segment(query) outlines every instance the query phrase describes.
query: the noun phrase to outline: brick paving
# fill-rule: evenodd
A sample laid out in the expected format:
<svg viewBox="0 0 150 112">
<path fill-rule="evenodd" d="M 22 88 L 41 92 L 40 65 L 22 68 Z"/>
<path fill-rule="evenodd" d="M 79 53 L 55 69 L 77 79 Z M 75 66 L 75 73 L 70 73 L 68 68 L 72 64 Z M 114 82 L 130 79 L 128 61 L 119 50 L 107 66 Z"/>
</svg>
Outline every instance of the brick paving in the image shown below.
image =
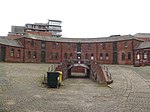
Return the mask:
<svg viewBox="0 0 150 112">
<path fill-rule="evenodd" d="M 51 64 L 30 64 L 24 63 L 26 64 L 12 63 L 0 63 L 0 112 L 149 112 L 150 110 L 150 67 L 142 67 L 136 68 L 132 66 L 122 65 L 107 65 L 112 75 L 114 83 L 107 87 L 102 86 L 93 81 L 89 79 L 77 79 L 73 78 L 65 80 L 62 85 L 59 89 L 53 89 L 47 88 L 40 83 L 43 81 L 43 74 L 46 74 L 48 68 Z"/>
</svg>

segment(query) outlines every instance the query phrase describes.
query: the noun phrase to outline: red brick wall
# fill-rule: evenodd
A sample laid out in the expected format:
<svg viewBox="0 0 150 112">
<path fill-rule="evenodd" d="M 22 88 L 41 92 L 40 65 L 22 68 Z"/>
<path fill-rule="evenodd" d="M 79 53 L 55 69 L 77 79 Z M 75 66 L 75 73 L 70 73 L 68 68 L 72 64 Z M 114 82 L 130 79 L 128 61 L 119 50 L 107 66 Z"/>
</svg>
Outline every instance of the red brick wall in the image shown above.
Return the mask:
<svg viewBox="0 0 150 112">
<path fill-rule="evenodd" d="M 51 63 L 60 63 L 61 61 L 61 43 L 57 42 L 46 42 L 46 62 Z M 52 52 L 53 56 L 52 55 L 52 59 L 50 59 L 50 52 Z M 58 53 L 58 59 L 56 59 L 56 53 Z M 53 46 L 55 43 L 55 47 Z"/>
<path fill-rule="evenodd" d="M 41 61 L 41 50 L 42 52 L 41 45 L 42 40 L 38 40 L 24 37 L 19 39 L 22 44 L 23 44 L 24 48 L 21 48 L 21 57 L 19 60 L 16 56 L 18 55 L 16 54 L 15 53 L 14 57 L 10 57 L 10 50 L 12 47 L 7 46 L 6 53 L 7 51 L 6 56 L 7 56 L 6 61 L 11 62 L 31 62 L 40 63 Z M 69 61 L 71 57 L 70 56 L 71 52 L 73 55 L 73 59 L 77 59 L 77 43 L 59 42 L 44 41 L 46 46 L 44 50 L 46 54 L 45 58 L 45 62 L 48 63 L 59 63 L 63 61 L 64 59 L 64 54 L 67 53 L 67 58 Z M 94 56 L 94 60 L 96 60 L 101 64 L 113 64 L 113 42 L 104 42 L 100 43 L 81 43 L 81 59 L 85 59 L 85 55 L 87 52 L 89 61 L 91 59 L 91 55 L 93 52 Z M 134 61 L 133 55 L 134 55 L 133 51 L 134 47 L 138 45 L 141 42 L 137 40 L 125 40 L 123 41 L 117 41 L 116 40 L 117 44 L 118 64 L 133 64 L 133 59 Z M 122 60 L 122 55 L 123 51 L 125 54 L 125 60 Z M 128 52 L 132 53 L 131 54 L 131 59 L 128 59 Z M 33 57 L 34 51 L 36 51 L 37 57 L 35 58 Z M 52 52 L 54 58 L 50 59 L 50 52 Z M 101 61 L 100 58 L 100 53 L 104 54 L 103 55 L 103 59 Z M 31 53 L 31 57 L 29 59 L 28 55 L 28 51 L 32 52 Z M 13 47 L 16 53 L 19 48 Z M 58 59 L 55 58 L 55 54 L 58 53 Z M 53 49 L 53 45 L 55 42 L 56 47 L 54 48 Z M 108 59 L 106 59 L 106 53 L 108 53 Z M 125 42 L 127 42 L 127 47 L 125 47 Z M 34 45 L 33 47 L 32 43 L 33 41 Z"/>
<path fill-rule="evenodd" d="M 15 40 L 13 39 L 16 39 L 23 37 L 21 36 L 23 35 L 15 34 L 9 34 L 7 37 L 7 38 Z"/>
<path fill-rule="evenodd" d="M 118 45 L 117 44 L 118 50 L 118 64 L 132 64 L 133 58 L 133 50 L 132 52 L 133 48 L 133 41 L 131 40 L 124 40 L 126 41 L 121 41 L 117 43 Z M 122 53 L 125 53 L 125 60 L 122 60 Z M 128 59 L 128 53 L 132 54 L 131 55 L 131 59 Z M 125 42 L 127 42 L 127 47 L 125 47 Z"/>
<path fill-rule="evenodd" d="M 88 53 L 88 59 L 91 59 L 91 55 L 93 52 L 94 56 L 94 60 L 98 60 L 99 63 L 104 64 L 113 64 L 113 42 L 108 42 L 106 43 L 90 43 L 90 49 L 89 47 L 89 43 L 85 43 L 81 44 L 81 58 L 84 59 L 85 59 L 85 54 Z M 73 55 L 73 59 L 77 59 L 77 43 L 69 43 L 51 42 L 46 42 L 46 50 L 45 48 L 46 56 L 46 63 L 59 63 L 64 60 L 64 54 L 67 53 L 67 57 L 68 61 L 71 57 L 70 56 L 71 52 Z M 135 41 L 129 40 L 124 40 L 126 41 L 121 41 L 117 42 L 117 46 L 118 46 L 117 50 L 118 54 L 118 64 L 132 64 L 133 57 L 133 53 L 132 51 L 134 46 L 140 42 L 133 40 Z M 39 40 L 34 40 L 35 43 L 37 43 L 35 47 L 32 47 L 31 44 L 32 39 L 25 38 L 25 58 L 26 56 L 25 62 L 40 62 L 41 58 L 41 41 Z M 36 60 L 31 59 L 27 59 L 28 56 L 27 52 L 30 50 L 32 52 L 36 50 L 38 55 Z M 122 60 L 122 53 L 124 52 L 126 56 L 125 55 L 125 60 Z M 131 54 L 131 59 L 128 59 L 128 52 L 132 53 Z M 52 52 L 54 58 L 50 59 L 50 52 Z M 100 53 L 104 54 L 103 55 L 103 59 L 101 61 L 100 58 Z M 58 59 L 55 58 L 55 54 L 58 53 Z M 129 47 L 125 47 L 125 42 L 127 42 L 128 46 Z M 57 48 L 53 48 L 53 43 L 55 43 L 56 47 Z M 108 53 L 108 59 L 106 59 L 106 53 Z M 105 44 L 105 46 L 102 45 Z"/>
<path fill-rule="evenodd" d="M 103 43 L 97 43 L 98 45 L 98 54 L 97 52 L 98 58 L 98 62 L 101 64 L 112 64 L 113 62 L 113 43 L 111 42 L 107 42 Z M 100 53 L 104 54 L 103 55 L 102 60 L 100 60 Z M 108 53 L 108 59 L 106 59 L 106 53 Z"/>
<path fill-rule="evenodd" d="M 23 41 L 24 45 L 24 53 L 25 57 L 24 58 L 24 62 L 31 62 L 40 63 L 41 61 L 41 41 L 39 40 L 32 39 L 28 38 L 24 38 L 24 43 Z M 31 53 L 31 57 L 29 59 L 28 55 L 28 51 L 32 52 Z M 34 50 L 36 52 L 37 56 L 35 59 L 33 55 L 34 55 Z M 31 45 L 32 40 L 34 42 L 34 46 Z"/>
<path fill-rule="evenodd" d="M 38 31 L 25 31 L 28 33 L 36 35 L 45 36 L 52 36 L 52 32 L 48 32 Z"/>
<path fill-rule="evenodd" d="M 84 67 L 76 66 L 77 67 L 73 67 L 71 70 L 71 72 L 80 73 L 85 73 L 85 68 Z"/>
<path fill-rule="evenodd" d="M 134 50 L 134 55 L 135 53 L 134 58 L 135 60 L 134 61 L 135 65 L 141 65 L 139 66 L 144 65 L 150 65 L 150 48 L 145 48 L 147 49 L 138 49 Z M 147 58 L 145 61 L 144 57 L 144 51 L 148 51 Z M 140 59 L 137 59 L 137 53 L 141 54 L 140 55 Z"/>
<path fill-rule="evenodd" d="M 23 62 L 23 48 L 21 48 L 17 47 L 19 48 L 11 46 L 6 46 L 6 52 L 5 56 L 6 54 L 5 61 L 8 62 Z M 14 49 L 14 56 L 12 56 L 10 55 L 11 49 Z M 20 57 L 18 57 L 18 50 L 20 50 Z"/>
<path fill-rule="evenodd" d="M 88 56 L 88 59 L 91 60 L 91 55 L 93 52 L 94 58 L 94 60 L 97 60 L 97 44 L 95 43 L 84 43 L 86 44 L 81 44 L 81 48 L 82 54 L 81 58 L 84 59 L 85 59 L 85 55 L 87 52 Z"/>
<path fill-rule="evenodd" d="M 76 48 L 77 44 L 75 43 L 62 43 L 62 60 L 66 59 L 64 58 L 64 54 L 67 53 L 67 58 L 68 60 L 71 59 L 70 53 L 71 54 L 72 52 L 73 56 L 73 59 L 77 59 L 77 52 Z"/>
</svg>

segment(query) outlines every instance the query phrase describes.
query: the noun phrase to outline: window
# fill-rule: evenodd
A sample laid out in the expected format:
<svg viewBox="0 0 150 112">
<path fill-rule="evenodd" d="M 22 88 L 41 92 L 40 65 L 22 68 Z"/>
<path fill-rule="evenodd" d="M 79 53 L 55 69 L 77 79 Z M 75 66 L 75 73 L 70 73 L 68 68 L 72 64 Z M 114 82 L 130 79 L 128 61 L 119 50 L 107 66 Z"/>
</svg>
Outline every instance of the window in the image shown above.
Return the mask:
<svg viewBox="0 0 150 112">
<path fill-rule="evenodd" d="M 77 52 L 81 52 L 81 43 L 77 43 Z"/>
<path fill-rule="evenodd" d="M 19 49 L 17 53 L 17 58 L 20 58 L 21 52 Z"/>
<path fill-rule="evenodd" d="M 132 53 L 128 52 L 128 60 L 131 60 L 131 54 Z"/>
<path fill-rule="evenodd" d="M 35 50 L 33 53 L 33 58 L 34 60 L 37 56 L 37 52 Z"/>
<path fill-rule="evenodd" d="M 44 49 L 45 49 L 46 46 L 44 41 L 42 41 L 41 44 L 41 48 Z"/>
<path fill-rule="evenodd" d="M 85 59 L 88 59 L 88 54 L 86 52 L 85 57 Z"/>
<path fill-rule="evenodd" d="M 53 54 L 54 53 L 50 52 L 50 60 L 54 59 L 53 58 Z"/>
<path fill-rule="evenodd" d="M 70 50 L 70 43 L 67 44 L 67 49 Z"/>
<path fill-rule="evenodd" d="M 126 60 L 125 59 L 125 53 L 122 53 L 122 61 Z"/>
<path fill-rule="evenodd" d="M 100 53 L 100 60 L 103 60 L 103 55 L 104 54 Z"/>
<path fill-rule="evenodd" d="M 147 60 L 148 56 L 147 58 L 148 55 L 148 52 L 146 51 L 144 51 L 144 60 Z"/>
<path fill-rule="evenodd" d="M 34 47 L 35 45 L 34 41 L 32 39 L 31 44 L 31 46 Z"/>
<path fill-rule="evenodd" d="M 73 59 L 73 55 L 74 54 L 70 53 L 70 59 Z"/>
<path fill-rule="evenodd" d="M 67 53 L 64 53 L 64 59 L 67 59 Z"/>
<path fill-rule="evenodd" d="M 109 53 L 104 54 L 106 55 L 106 60 L 108 60 L 109 59 L 108 54 Z"/>
<path fill-rule="evenodd" d="M 125 48 L 128 48 L 128 42 L 125 42 L 124 45 Z"/>
<path fill-rule="evenodd" d="M 55 50 L 56 46 L 56 43 L 54 41 L 53 43 L 53 47 Z"/>
<path fill-rule="evenodd" d="M 140 58 L 140 54 L 141 53 L 137 52 L 136 56 L 139 61 Z"/>
<path fill-rule="evenodd" d="M 31 57 L 31 51 L 28 51 L 28 59 L 32 58 Z"/>
<path fill-rule="evenodd" d="M 106 43 L 102 43 L 103 50 L 104 49 L 106 49 Z"/>
<path fill-rule="evenodd" d="M 11 57 L 15 56 L 14 55 L 14 49 L 11 49 L 10 54 Z"/>
<path fill-rule="evenodd" d="M 58 60 L 58 53 L 59 52 L 55 53 L 55 59 Z"/>
<path fill-rule="evenodd" d="M 101 47 L 103 44 L 103 43 L 99 43 Z"/>
<path fill-rule="evenodd" d="M 91 53 L 91 60 L 94 60 L 94 55 L 95 54 Z"/>
<path fill-rule="evenodd" d="M 91 50 L 91 44 L 88 44 L 88 50 Z"/>
</svg>

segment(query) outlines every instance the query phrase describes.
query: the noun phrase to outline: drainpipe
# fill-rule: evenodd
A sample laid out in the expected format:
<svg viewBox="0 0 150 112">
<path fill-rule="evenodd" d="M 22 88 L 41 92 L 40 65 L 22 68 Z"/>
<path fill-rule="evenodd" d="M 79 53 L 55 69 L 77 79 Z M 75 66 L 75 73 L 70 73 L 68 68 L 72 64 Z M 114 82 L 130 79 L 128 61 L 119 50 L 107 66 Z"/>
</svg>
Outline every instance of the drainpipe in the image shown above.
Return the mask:
<svg viewBox="0 0 150 112">
<path fill-rule="evenodd" d="M 132 54 L 133 60 L 132 58 L 133 64 L 134 66 L 135 64 L 135 56 L 133 55 L 135 55 L 134 51 L 133 40 L 132 38 Z"/>
<path fill-rule="evenodd" d="M 61 43 L 61 63 L 62 61 L 62 41 Z"/>
<path fill-rule="evenodd" d="M 140 54 L 140 48 L 139 51 L 139 67 L 140 65 L 140 61 L 141 55 L 140 57 L 141 52 Z"/>
<path fill-rule="evenodd" d="M 96 56 L 97 54 L 96 58 L 97 60 L 96 61 L 98 62 L 98 43 L 96 43 Z"/>
<path fill-rule="evenodd" d="M 25 63 L 25 38 L 24 36 L 24 41 L 23 54 L 23 63 Z"/>
</svg>

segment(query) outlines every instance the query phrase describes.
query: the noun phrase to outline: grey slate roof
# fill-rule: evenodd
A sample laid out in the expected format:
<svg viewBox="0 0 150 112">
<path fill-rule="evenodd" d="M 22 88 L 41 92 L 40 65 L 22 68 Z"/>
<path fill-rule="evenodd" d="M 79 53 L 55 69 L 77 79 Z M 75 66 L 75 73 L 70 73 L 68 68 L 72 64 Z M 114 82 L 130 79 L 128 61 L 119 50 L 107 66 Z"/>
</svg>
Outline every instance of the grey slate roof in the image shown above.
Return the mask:
<svg viewBox="0 0 150 112">
<path fill-rule="evenodd" d="M 31 38 L 34 39 L 43 40 L 48 41 L 63 42 L 75 42 L 73 43 L 80 42 L 84 43 L 99 42 L 111 42 L 116 41 L 129 40 L 133 39 L 140 40 L 131 35 L 118 36 L 108 37 L 94 38 L 67 38 L 63 37 L 59 38 L 55 38 L 46 36 L 33 35 L 33 34 L 26 33 L 25 37 Z"/>
<path fill-rule="evenodd" d="M 13 46 L 18 47 L 23 47 L 23 46 L 18 40 L 14 40 L 8 39 L 8 38 L 4 36 L 0 36 L 0 44 Z"/>
<path fill-rule="evenodd" d="M 150 33 L 137 33 L 133 36 L 137 37 L 150 38 Z"/>
<path fill-rule="evenodd" d="M 150 48 L 150 42 L 143 42 L 139 44 L 135 49 L 141 49 L 146 48 Z"/>
</svg>

